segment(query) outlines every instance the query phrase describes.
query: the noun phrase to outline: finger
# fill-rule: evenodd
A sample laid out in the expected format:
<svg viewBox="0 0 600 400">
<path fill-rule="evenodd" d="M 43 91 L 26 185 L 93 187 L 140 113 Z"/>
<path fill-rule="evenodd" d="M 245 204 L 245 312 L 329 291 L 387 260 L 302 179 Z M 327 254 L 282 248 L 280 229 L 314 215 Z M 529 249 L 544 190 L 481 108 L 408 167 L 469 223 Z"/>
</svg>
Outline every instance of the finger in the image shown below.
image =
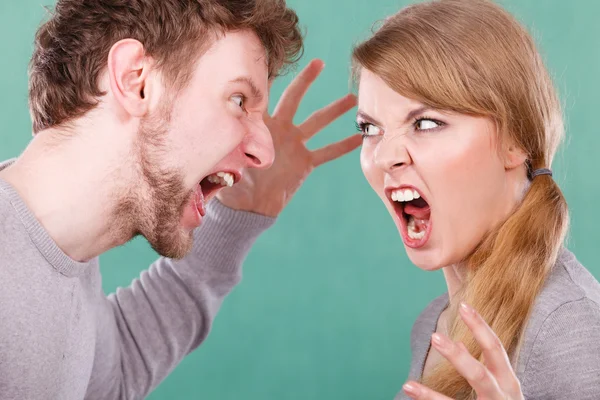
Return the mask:
<svg viewBox="0 0 600 400">
<path fill-rule="evenodd" d="M 446 358 L 469 383 L 479 397 L 484 397 L 488 399 L 503 399 L 504 397 L 497 382 L 494 377 L 487 368 L 472 356 L 465 348 L 458 345 L 453 342 L 444 335 L 437 333 L 432 335 L 432 344 L 440 354 Z"/>
<path fill-rule="evenodd" d="M 503 390 L 509 393 L 520 393 L 520 385 L 512 367 L 508 356 L 500 340 L 494 332 L 480 315 L 471 307 L 465 303 L 461 303 L 460 308 L 461 317 L 482 349 L 483 354 L 486 366 L 496 379 Z"/>
<path fill-rule="evenodd" d="M 352 93 L 339 99 L 314 113 L 309 117 L 300 125 L 298 127 L 302 133 L 303 139 L 308 140 L 318 132 L 351 109 L 356 106 L 357 102 L 356 97 Z"/>
<path fill-rule="evenodd" d="M 264 111 L 263 115 L 263 119 L 267 122 L 270 118 L 269 107 L 267 106 Z M 271 91 L 273 83 L 274 83 L 275 79 L 269 79 L 268 85 L 268 89 L 269 99 L 270 97 Z"/>
<path fill-rule="evenodd" d="M 292 121 L 302 99 L 310 86 L 318 76 L 324 67 L 324 63 L 320 60 L 316 59 L 311 61 L 296 77 L 284 91 L 273 113 L 273 117 L 286 121 Z"/>
<path fill-rule="evenodd" d="M 268 127 L 269 125 L 271 120 L 271 116 L 267 113 L 269 112 L 265 112 L 263 115 L 263 121 Z"/>
<path fill-rule="evenodd" d="M 336 159 L 352 151 L 361 145 L 362 141 L 362 135 L 357 134 L 336 143 L 331 144 L 318 150 L 316 150 L 311 153 L 313 166 L 317 167 L 323 164 Z"/>
<path fill-rule="evenodd" d="M 404 392 L 412 399 L 421 400 L 452 400 L 446 396 L 436 392 L 430 389 L 425 386 L 413 381 L 408 381 L 403 387 Z"/>
<path fill-rule="evenodd" d="M 465 345 L 461 342 L 459 342 L 458 345 L 461 349 L 462 350 L 466 352 L 468 352 L 468 350 Z"/>
</svg>

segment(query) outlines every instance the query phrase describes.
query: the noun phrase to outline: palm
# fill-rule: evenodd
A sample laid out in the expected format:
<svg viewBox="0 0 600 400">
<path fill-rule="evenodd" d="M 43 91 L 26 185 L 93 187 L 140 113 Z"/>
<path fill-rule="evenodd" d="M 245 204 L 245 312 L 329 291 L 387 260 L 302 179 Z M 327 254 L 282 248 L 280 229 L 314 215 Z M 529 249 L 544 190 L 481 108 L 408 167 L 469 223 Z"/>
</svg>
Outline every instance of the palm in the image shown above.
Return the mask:
<svg viewBox="0 0 600 400">
<path fill-rule="evenodd" d="M 274 217 L 279 214 L 315 167 L 335 159 L 353 150 L 360 145 L 360 135 L 354 135 L 348 138 L 315 151 L 310 151 L 306 146 L 307 141 L 331 122 L 355 106 L 356 100 L 353 95 L 345 96 L 311 115 L 305 122 L 298 126 L 293 125 L 293 119 L 302 98 L 310 85 L 320 73 L 322 66 L 321 61 L 312 61 L 288 87 L 283 94 L 272 116 L 265 115 L 264 120 L 272 135 L 275 151 L 275 161 L 269 169 L 252 169 L 244 171 L 243 179 L 233 187 L 221 191 L 218 195 L 219 200 L 231 208 L 255 212 L 261 214 Z"/>
</svg>

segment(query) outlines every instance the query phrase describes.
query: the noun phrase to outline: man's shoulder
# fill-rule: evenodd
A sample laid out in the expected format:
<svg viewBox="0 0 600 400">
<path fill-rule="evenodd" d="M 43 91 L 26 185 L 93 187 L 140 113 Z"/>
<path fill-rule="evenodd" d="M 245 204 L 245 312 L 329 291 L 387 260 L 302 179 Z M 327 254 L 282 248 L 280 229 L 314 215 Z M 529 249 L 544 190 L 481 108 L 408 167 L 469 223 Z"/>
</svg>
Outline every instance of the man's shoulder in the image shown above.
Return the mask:
<svg viewBox="0 0 600 400">
<path fill-rule="evenodd" d="M 9 229 L 12 230 L 16 227 L 22 226 L 22 224 L 18 224 L 19 221 L 17 213 L 11 200 L 11 188 L 5 181 L 0 178 L 0 244 L 5 237 Z M 12 160 L 0 161 L 0 171 L 4 170 L 9 165 L 15 161 L 11 159 Z"/>
<path fill-rule="evenodd" d="M 23 258 L 26 254 L 23 253 L 23 246 L 30 248 L 33 246 L 25 226 L 7 193 L 0 186 L 0 265 L 4 262 L 7 257 L 12 257 Z"/>
<path fill-rule="evenodd" d="M 14 258 L 20 256 L 15 251 L 24 244 L 30 245 L 31 241 L 28 237 L 27 231 L 24 225 L 9 199 L 3 195 L 1 188 L 0 189 L 0 264 L 2 264 L 4 258 L 8 257 L 12 254 Z"/>
</svg>

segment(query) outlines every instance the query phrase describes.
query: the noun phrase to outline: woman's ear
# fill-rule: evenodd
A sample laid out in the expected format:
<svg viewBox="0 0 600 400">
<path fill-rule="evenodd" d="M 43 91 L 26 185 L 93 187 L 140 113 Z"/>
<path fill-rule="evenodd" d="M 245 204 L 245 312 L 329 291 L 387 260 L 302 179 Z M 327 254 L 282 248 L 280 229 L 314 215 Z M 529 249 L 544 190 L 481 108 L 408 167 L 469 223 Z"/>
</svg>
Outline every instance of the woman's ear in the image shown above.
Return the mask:
<svg viewBox="0 0 600 400">
<path fill-rule="evenodd" d="M 509 170 L 520 167 L 526 163 L 528 158 L 526 153 L 521 147 L 516 145 L 512 140 L 509 144 L 508 142 L 504 150 L 504 159 L 505 169 Z"/>
</svg>

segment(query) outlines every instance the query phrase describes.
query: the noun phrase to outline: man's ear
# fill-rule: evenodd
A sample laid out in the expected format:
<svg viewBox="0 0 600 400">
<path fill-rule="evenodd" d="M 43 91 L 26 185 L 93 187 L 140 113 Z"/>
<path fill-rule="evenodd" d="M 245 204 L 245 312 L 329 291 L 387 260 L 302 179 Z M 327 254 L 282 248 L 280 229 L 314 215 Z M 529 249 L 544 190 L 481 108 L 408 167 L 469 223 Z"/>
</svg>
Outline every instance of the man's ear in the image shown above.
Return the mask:
<svg viewBox="0 0 600 400">
<path fill-rule="evenodd" d="M 510 170 L 521 166 L 525 164 L 528 158 L 526 152 L 522 148 L 518 146 L 511 140 L 505 147 L 504 151 L 505 169 Z"/>
<path fill-rule="evenodd" d="M 143 46 L 139 41 L 132 39 L 126 39 L 118 42 L 113 45 L 109 53 L 108 60 L 108 74 L 111 90 L 115 99 L 128 114 L 134 117 L 142 117 L 148 112 L 149 104 L 147 93 L 150 84 L 149 79 L 149 74 L 152 66 L 150 57 L 146 57 Z"/>
</svg>

